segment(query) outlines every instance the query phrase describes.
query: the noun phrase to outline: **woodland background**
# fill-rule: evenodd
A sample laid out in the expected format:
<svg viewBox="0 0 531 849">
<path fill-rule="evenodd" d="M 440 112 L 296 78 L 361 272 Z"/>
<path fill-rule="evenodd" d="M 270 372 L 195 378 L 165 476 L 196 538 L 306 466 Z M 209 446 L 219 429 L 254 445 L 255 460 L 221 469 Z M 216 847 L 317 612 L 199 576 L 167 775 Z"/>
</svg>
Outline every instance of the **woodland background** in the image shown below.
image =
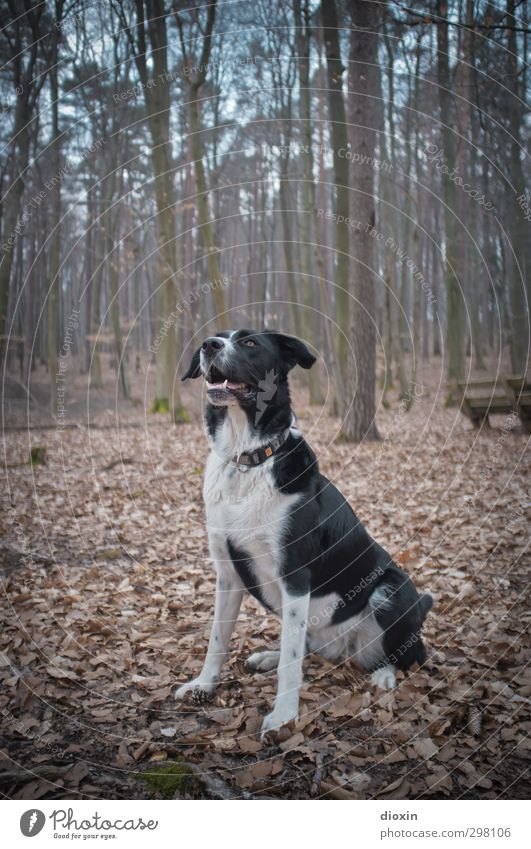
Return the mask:
<svg viewBox="0 0 531 849">
<path fill-rule="evenodd" d="M 529 675 L 528 671 L 528 439 L 515 416 L 496 417 L 476 431 L 459 410 L 458 380 L 528 372 L 531 190 L 529 156 L 528 2 L 465 0 L 402 3 L 361 0 L 226 0 L 210 3 L 169 0 L 5 0 L 0 7 L 0 317 L 4 479 L 2 506 L 0 673 L 0 790 L 7 798 L 175 796 L 321 798 L 520 798 L 528 794 Z M 245 654 L 278 638 L 278 626 L 248 600 L 221 692 L 206 709 L 175 705 L 171 691 L 200 667 L 214 604 L 201 502 L 201 478 L 206 451 L 200 386 L 183 386 L 179 379 L 200 341 L 217 328 L 276 327 L 303 337 L 319 358 L 309 374 L 293 374 L 294 408 L 324 472 L 340 487 L 371 532 L 437 600 L 427 623 L 428 666 L 409 675 L 394 693 L 381 695 L 350 667 L 308 657 L 300 723 L 280 745 L 262 748 L 256 731 L 274 693 L 274 676 L 248 676 L 241 663 Z"/>
</svg>

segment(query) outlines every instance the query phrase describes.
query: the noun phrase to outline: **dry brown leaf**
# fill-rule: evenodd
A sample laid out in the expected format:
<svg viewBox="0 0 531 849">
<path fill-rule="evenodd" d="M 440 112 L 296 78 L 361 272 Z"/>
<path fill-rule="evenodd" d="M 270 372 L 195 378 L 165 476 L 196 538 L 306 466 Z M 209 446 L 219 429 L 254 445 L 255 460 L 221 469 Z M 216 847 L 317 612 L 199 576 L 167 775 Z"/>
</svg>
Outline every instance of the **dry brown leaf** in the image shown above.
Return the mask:
<svg viewBox="0 0 531 849">
<path fill-rule="evenodd" d="M 71 768 L 64 776 L 64 780 L 67 786 L 72 785 L 77 786 L 89 773 L 89 767 L 84 761 L 80 761 Z"/>
<path fill-rule="evenodd" d="M 347 790 L 343 787 L 326 781 L 321 782 L 320 797 L 341 800 L 348 800 L 359 799 L 362 797 L 357 793 Z"/>
<path fill-rule="evenodd" d="M 341 784 L 350 790 L 357 792 L 363 792 L 371 783 L 371 777 L 366 773 L 355 771 L 350 771 L 352 772 L 343 773 L 341 777 Z"/>
<path fill-rule="evenodd" d="M 263 760 L 259 761 L 250 768 L 250 771 L 254 779 L 261 779 L 267 777 L 272 774 L 273 764 L 271 760 Z"/>
<path fill-rule="evenodd" d="M 374 795 L 376 797 L 383 795 L 387 795 L 392 793 L 393 791 L 398 790 L 404 781 L 405 776 L 401 776 L 389 784 L 385 786 L 380 787 Z"/>
<path fill-rule="evenodd" d="M 66 681 L 71 680 L 76 681 L 79 677 L 73 670 L 69 669 L 62 669 L 58 667 L 46 666 L 46 672 L 52 677 Z"/>
<path fill-rule="evenodd" d="M 437 792 L 447 791 L 449 794 L 453 788 L 453 783 L 450 775 L 445 769 L 440 769 L 426 776 L 426 782 L 429 788 Z"/>
<path fill-rule="evenodd" d="M 247 753 L 254 754 L 262 749 L 262 743 L 258 740 L 247 736 L 243 736 L 237 739 L 238 746 L 242 751 Z"/>
<path fill-rule="evenodd" d="M 283 752 L 287 752 L 298 747 L 304 743 L 305 739 L 304 735 L 300 732 L 298 732 L 290 737 L 279 745 L 279 747 Z"/>
<path fill-rule="evenodd" d="M 150 741 L 144 741 L 138 748 L 133 751 L 132 756 L 134 761 L 138 761 L 144 754 L 149 748 L 151 744 Z"/>
<path fill-rule="evenodd" d="M 421 738 L 413 741 L 413 747 L 416 753 L 421 757 L 425 759 L 429 759 L 438 753 L 438 748 L 431 739 L 426 737 L 427 738 Z"/>
</svg>

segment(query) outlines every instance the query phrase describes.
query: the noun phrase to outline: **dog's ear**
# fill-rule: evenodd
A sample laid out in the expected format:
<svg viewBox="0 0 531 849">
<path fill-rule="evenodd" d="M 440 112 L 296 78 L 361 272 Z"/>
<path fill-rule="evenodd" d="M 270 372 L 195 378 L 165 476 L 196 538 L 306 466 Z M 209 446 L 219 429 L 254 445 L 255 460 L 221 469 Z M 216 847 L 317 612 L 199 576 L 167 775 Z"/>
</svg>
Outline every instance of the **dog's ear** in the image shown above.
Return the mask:
<svg viewBox="0 0 531 849">
<path fill-rule="evenodd" d="M 311 353 L 306 345 L 300 340 L 294 337 L 279 333 L 270 333 L 270 335 L 275 341 L 278 346 L 283 358 L 283 361 L 288 371 L 297 364 L 306 369 L 310 369 L 316 361 L 316 357 Z"/>
<path fill-rule="evenodd" d="M 198 348 L 193 355 L 188 369 L 181 379 L 183 381 L 192 378 L 197 378 L 201 375 L 200 364 L 200 348 Z"/>
</svg>

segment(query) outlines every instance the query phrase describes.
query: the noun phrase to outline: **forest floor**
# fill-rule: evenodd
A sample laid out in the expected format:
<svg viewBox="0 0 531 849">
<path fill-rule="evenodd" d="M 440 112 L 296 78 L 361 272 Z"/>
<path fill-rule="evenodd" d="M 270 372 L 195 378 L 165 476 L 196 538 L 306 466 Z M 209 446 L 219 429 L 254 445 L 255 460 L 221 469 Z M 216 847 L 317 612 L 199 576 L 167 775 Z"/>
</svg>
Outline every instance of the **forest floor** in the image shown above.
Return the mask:
<svg viewBox="0 0 531 849">
<path fill-rule="evenodd" d="M 220 687 L 212 702 L 203 707 L 174 702 L 174 687 L 197 674 L 204 656 L 213 607 L 214 577 L 208 555 L 201 492 L 207 446 L 199 414 L 199 384 L 186 389 L 195 422 L 177 427 L 132 406 L 116 418 L 112 399 L 94 418 L 95 426 L 66 428 L 5 431 L 6 481 L 1 497 L 6 545 L 0 565 L 4 594 L 0 649 L 0 792 L 7 798 L 145 798 L 155 796 L 270 798 L 527 798 L 531 683 L 528 673 L 528 525 L 529 511 L 528 438 L 512 417 L 494 418 L 492 429 L 474 430 L 457 409 L 445 409 L 438 381 L 429 373 L 418 378 L 423 387 L 411 412 L 403 413 L 394 397 L 390 408 L 377 413 L 382 441 L 352 445 L 336 441 L 339 422 L 307 404 L 302 389 L 294 394 L 300 426 L 319 458 L 321 469 L 344 493 L 372 535 L 399 561 L 420 588 L 432 592 L 436 601 L 423 631 L 430 655 L 425 666 L 400 677 L 398 689 L 384 694 L 348 662 L 335 665 L 314 655 L 307 657 L 299 723 L 274 742 L 260 743 L 258 730 L 275 694 L 275 673 L 251 674 L 244 670 L 245 656 L 278 640 L 279 625 L 250 598 L 245 601 Z M 47 449 L 43 465 L 28 465 L 30 447 Z"/>
</svg>

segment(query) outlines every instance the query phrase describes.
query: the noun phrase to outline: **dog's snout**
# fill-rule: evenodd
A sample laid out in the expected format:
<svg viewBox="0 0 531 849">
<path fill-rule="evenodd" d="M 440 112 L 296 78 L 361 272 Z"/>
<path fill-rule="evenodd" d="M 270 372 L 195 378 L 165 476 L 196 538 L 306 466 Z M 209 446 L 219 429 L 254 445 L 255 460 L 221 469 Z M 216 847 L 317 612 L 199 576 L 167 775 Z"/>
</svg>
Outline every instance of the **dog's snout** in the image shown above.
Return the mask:
<svg viewBox="0 0 531 849">
<path fill-rule="evenodd" d="M 204 341 L 202 345 L 202 349 L 205 353 L 209 354 L 219 350 L 224 347 L 224 340 L 218 337 L 210 337 Z"/>
</svg>

